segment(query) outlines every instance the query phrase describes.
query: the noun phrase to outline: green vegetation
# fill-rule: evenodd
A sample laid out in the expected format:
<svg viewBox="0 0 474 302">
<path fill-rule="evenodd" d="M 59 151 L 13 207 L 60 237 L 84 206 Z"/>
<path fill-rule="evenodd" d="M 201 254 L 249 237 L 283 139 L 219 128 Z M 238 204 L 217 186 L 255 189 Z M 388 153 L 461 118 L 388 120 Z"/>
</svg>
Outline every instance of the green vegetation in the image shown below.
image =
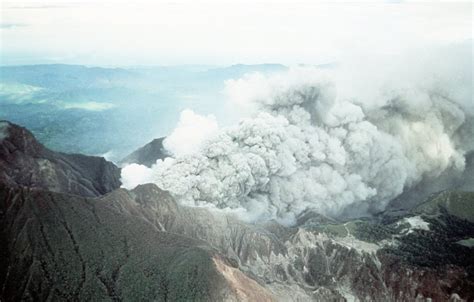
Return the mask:
<svg viewBox="0 0 474 302">
<path fill-rule="evenodd" d="M 413 212 L 420 213 L 431 216 L 439 216 L 443 210 L 447 212 L 450 215 L 473 222 L 474 222 L 474 192 L 468 192 L 448 191 L 436 195 L 422 204 L 415 208 Z"/>
</svg>

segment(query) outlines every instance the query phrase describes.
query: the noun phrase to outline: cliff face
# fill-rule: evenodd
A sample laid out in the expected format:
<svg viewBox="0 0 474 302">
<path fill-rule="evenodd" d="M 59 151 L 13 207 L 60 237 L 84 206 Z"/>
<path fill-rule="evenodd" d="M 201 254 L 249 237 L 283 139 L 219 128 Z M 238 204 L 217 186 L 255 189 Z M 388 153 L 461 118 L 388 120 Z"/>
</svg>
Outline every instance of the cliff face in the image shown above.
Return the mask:
<svg viewBox="0 0 474 302">
<path fill-rule="evenodd" d="M 466 193 L 451 193 L 434 197 L 408 215 L 401 217 L 384 216 L 377 221 L 360 221 L 316 223 L 311 218 L 294 227 L 285 227 L 275 223 L 251 225 L 205 209 L 180 206 L 171 196 L 154 185 L 143 185 L 131 191 L 120 189 L 100 198 L 84 198 L 38 190 L 5 188 L 1 189 L 2 246 L 8 247 L 4 251 L 1 275 L 2 300 L 86 300 L 109 299 L 113 300 L 204 301 L 328 301 L 424 301 L 428 298 L 438 301 L 456 300 L 458 296 L 468 302 L 474 298 L 472 246 L 468 244 L 474 237 L 473 212 L 463 211 L 461 217 L 457 208 L 469 205 L 474 196 Z"/>
<path fill-rule="evenodd" d="M 56 192 L 61 192 L 90 197 L 99 196 L 120 187 L 120 169 L 110 162 L 101 157 L 88 156 L 77 154 L 67 154 L 51 151 L 40 144 L 27 129 L 5 121 L 0 121 L 0 183 L 10 186 L 24 186 L 34 188 L 40 188 Z"/>
</svg>

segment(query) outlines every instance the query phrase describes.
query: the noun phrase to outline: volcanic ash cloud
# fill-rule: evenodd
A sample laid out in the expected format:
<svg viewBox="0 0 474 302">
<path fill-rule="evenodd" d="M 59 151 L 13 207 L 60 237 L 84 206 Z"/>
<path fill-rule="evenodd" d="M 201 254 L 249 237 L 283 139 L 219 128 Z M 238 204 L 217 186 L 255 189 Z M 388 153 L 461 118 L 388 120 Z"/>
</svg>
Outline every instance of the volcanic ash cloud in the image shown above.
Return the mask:
<svg viewBox="0 0 474 302">
<path fill-rule="evenodd" d="M 235 126 L 218 129 L 215 119 L 211 117 L 202 117 L 188 111 L 183 113 L 178 128 L 165 140 L 165 146 L 174 156 L 157 162 L 151 169 L 134 165 L 124 167 L 122 174 L 125 184 L 152 182 L 169 191 L 182 203 L 193 206 L 205 206 L 237 212 L 243 219 L 251 221 L 274 218 L 290 225 L 303 210 L 312 209 L 329 216 L 350 215 L 362 215 L 383 209 L 389 201 L 425 177 L 433 177 L 448 168 L 464 169 L 464 151 L 459 133 L 466 120 L 466 115 L 460 104 L 447 93 L 422 89 L 384 91 L 377 96 L 383 100 L 365 103 L 356 94 L 350 98 L 338 93 L 338 82 L 311 70 L 293 70 L 286 74 L 273 76 L 249 75 L 241 79 L 227 81 L 227 90 L 231 99 L 241 106 L 249 117 L 244 118 Z M 341 91 L 348 91 L 348 87 L 342 87 Z"/>
</svg>

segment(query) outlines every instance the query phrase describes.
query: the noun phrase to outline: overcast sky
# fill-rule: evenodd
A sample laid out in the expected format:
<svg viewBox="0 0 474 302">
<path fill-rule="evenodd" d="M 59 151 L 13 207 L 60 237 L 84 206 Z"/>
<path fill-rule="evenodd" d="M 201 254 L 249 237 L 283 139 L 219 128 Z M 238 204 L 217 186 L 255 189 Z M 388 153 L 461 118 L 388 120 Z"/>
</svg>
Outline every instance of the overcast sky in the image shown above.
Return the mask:
<svg viewBox="0 0 474 302">
<path fill-rule="evenodd" d="M 424 2 L 390 1 L 354 2 L 282 1 L 201 1 L 197 0 L 181 1 L 124 1 L 74 0 L 52 1 L 1 1 L 1 64 L 68 63 L 95 65 L 151 65 L 202 64 L 220 65 L 224 64 L 276 62 L 286 64 L 308 63 L 313 64 L 338 61 L 346 56 L 357 55 L 396 54 L 413 49 L 424 49 L 441 45 L 472 41 L 472 20 L 473 10 L 471 1 L 459 2 Z"/>
</svg>

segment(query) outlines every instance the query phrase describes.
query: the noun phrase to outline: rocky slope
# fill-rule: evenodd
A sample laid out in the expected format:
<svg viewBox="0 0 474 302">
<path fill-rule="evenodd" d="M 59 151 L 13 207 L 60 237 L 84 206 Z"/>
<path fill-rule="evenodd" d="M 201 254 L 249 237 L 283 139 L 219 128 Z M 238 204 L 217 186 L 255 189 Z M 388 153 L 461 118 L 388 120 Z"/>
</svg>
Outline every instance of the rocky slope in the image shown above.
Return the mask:
<svg viewBox="0 0 474 302">
<path fill-rule="evenodd" d="M 28 130 L 17 125 L 4 121 L 0 121 L 0 182 L 9 186 L 25 186 L 35 188 L 41 188 L 56 192 L 70 193 L 88 197 L 99 196 L 120 187 L 120 169 L 110 162 L 101 157 L 87 156 L 79 154 L 68 154 L 51 151 L 38 142 Z"/>
<path fill-rule="evenodd" d="M 205 209 L 192 208 L 179 206 L 169 197 L 159 200 L 153 197 L 159 189 L 151 185 L 136 188 L 133 197 L 140 207 L 128 209 L 121 203 L 116 203 L 122 210 L 145 219 L 161 230 L 204 240 L 216 248 L 228 258 L 234 260 L 242 271 L 257 280 L 283 301 L 297 300 L 302 301 L 340 299 L 368 301 L 408 301 L 423 297 L 442 302 L 458 296 L 468 301 L 474 299 L 474 259 L 471 248 L 458 243 L 474 237 L 474 212 L 472 208 L 474 193 L 442 193 L 431 198 L 408 214 L 394 217 L 387 213 L 372 221 L 352 221 L 341 223 L 321 219 L 317 214 L 307 215 L 297 226 L 289 228 L 273 223 L 261 225 L 248 225 L 228 216 L 224 216 Z"/>
<path fill-rule="evenodd" d="M 100 198 L 88 199 L 39 190 L 2 188 L 1 193 L 2 246 L 9 247 L 4 251 L 1 278 L 1 300 L 97 300 L 220 301 L 224 300 L 271 301 L 429 301 L 443 301 L 461 299 L 468 301 L 474 300 L 474 260 L 470 243 L 474 237 L 474 214 L 472 210 L 473 195 L 469 193 L 445 193 L 433 197 L 408 215 L 400 217 L 384 215 L 373 221 L 353 221 L 341 223 L 313 218 L 318 215 L 307 215 L 296 227 L 285 227 L 275 223 L 257 224 L 246 224 L 233 217 L 220 214 L 204 208 L 191 208 L 178 205 L 169 194 L 150 184 L 138 187 L 131 191 L 120 189 Z"/>
<path fill-rule="evenodd" d="M 269 301 L 273 299 L 272 294 L 256 282 L 235 268 L 235 264 L 206 242 L 176 233 L 161 231 L 140 216 L 130 215 L 120 208 L 140 208 L 132 196 L 143 193 L 141 189 L 130 192 L 119 190 L 104 198 L 90 199 L 34 189 L 2 188 L 0 192 L 1 239 L 2 251 L 0 277 L 0 300 L 5 301 L 108 301 L 220 301 L 224 300 L 239 301 L 245 298 L 254 301 Z M 154 188 L 154 199 L 160 200 L 167 194 Z"/>
<path fill-rule="evenodd" d="M 25 129 L 2 121 L 0 129 L 0 293 L 0 301 L 151 301 L 450 301 L 472 301 L 474 297 L 474 193 L 452 190 L 433 194 L 412 208 L 392 209 L 370 219 L 337 221 L 311 211 L 303 213 L 292 228 L 272 221 L 254 224 L 245 223 L 233 216 L 207 208 L 187 207 L 179 204 L 166 192 L 151 184 L 140 186 L 130 191 L 119 188 L 119 168 L 101 158 L 57 153 L 46 149 Z M 144 157 L 137 156 L 133 159 L 145 164 Z"/>
</svg>

